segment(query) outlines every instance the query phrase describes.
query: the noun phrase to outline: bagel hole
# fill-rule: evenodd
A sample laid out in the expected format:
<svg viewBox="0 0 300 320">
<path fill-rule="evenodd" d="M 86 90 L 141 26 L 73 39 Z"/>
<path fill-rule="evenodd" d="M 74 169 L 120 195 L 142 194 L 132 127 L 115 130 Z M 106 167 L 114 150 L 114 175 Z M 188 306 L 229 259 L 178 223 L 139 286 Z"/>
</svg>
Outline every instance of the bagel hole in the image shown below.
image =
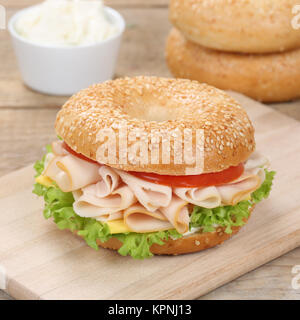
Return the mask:
<svg viewBox="0 0 300 320">
<path fill-rule="evenodd" d="M 127 108 L 127 113 L 131 118 L 135 118 L 139 120 L 151 121 L 158 122 L 164 122 L 170 120 L 178 120 L 177 113 L 175 112 L 175 108 L 165 107 L 167 106 L 153 105 L 144 105 L 140 104 L 140 105 L 133 107 L 132 106 Z"/>
</svg>

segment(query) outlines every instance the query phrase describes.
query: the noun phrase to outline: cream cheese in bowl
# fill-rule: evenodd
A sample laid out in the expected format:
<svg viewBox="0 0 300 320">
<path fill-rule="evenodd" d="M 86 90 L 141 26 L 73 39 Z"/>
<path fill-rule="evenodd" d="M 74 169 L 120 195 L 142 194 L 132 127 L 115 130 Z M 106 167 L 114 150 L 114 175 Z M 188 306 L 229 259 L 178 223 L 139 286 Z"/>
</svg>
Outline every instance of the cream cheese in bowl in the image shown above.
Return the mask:
<svg viewBox="0 0 300 320">
<path fill-rule="evenodd" d="M 23 80 L 26 85 L 35 90 L 43 93 L 55 95 L 71 95 L 90 85 L 108 80 L 113 78 L 116 63 L 122 36 L 125 29 L 125 22 L 122 16 L 114 9 L 104 6 L 101 0 L 47 0 L 40 4 L 24 9 L 16 13 L 9 21 L 9 29 Z"/>
<path fill-rule="evenodd" d="M 39 44 L 54 45 L 73 46 L 93 44 L 107 39 L 119 32 L 118 26 L 111 21 L 105 11 L 102 1 L 96 0 L 95 1 L 85 0 L 76 1 L 72 0 L 46 0 L 46 1 L 20 16 L 15 23 L 15 28 L 19 35 L 26 39 Z"/>
</svg>

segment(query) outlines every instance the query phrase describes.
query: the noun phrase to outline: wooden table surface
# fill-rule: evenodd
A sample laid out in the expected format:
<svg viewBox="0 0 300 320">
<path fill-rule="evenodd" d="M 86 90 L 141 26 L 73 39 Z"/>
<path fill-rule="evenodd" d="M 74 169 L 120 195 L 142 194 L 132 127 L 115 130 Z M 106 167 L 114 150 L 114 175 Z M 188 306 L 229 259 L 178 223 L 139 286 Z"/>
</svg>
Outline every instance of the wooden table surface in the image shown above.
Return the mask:
<svg viewBox="0 0 300 320">
<path fill-rule="evenodd" d="M 67 98 L 41 95 L 25 87 L 22 83 L 7 31 L 0 30 L 0 156 L 0 176 L 27 165 L 40 158 L 43 152 L 43 147 L 55 137 L 53 126 L 56 113 Z M 168 0 L 107 0 L 106 4 L 115 8 L 126 18 L 127 26 L 122 45 L 116 73 L 116 77 L 123 76 L 147 75 L 170 76 L 165 63 L 164 56 L 165 39 L 171 26 L 168 21 Z M 229 283 L 200 298 L 201 299 L 295 299 L 300 300 L 300 290 L 294 290 L 290 284 L 294 276 L 291 271 L 294 265 L 300 265 L 300 247 L 271 262 Z M 296 119 L 300 120 L 300 101 L 290 102 L 270 105 L 271 107 Z M 7 10 L 8 17 L 21 8 L 40 2 L 39 0 L 0 0 Z M 0 299 L 11 299 L 4 292 L 0 291 Z"/>
</svg>

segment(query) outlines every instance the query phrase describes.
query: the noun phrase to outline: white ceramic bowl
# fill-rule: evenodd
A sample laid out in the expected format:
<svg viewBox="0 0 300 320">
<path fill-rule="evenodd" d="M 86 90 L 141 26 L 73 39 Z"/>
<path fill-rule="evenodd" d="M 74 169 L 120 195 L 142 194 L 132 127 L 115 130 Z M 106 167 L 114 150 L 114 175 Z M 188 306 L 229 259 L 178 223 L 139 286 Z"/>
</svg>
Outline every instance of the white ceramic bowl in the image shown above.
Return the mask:
<svg viewBox="0 0 300 320">
<path fill-rule="evenodd" d="M 92 84 L 101 82 L 112 79 L 114 72 L 122 36 L 125 29 L 125 22 L 122 16 L 118 12 L 111 8 L 105 6 L 105 10 L 108 16 L 119 28 L 119 32 L 110 38 L 98 43 L 71 47 L 47 45 L 40 45 L 25 39 L 17 33 L 14 26 L 17 19 L 27 11 L 34 7 L 30 7 L 16 13 L 10 20 L 8 26 L 24 83 L 31 88 L 42 93 L 54 95 L 71 95 Z"/>
</svg>

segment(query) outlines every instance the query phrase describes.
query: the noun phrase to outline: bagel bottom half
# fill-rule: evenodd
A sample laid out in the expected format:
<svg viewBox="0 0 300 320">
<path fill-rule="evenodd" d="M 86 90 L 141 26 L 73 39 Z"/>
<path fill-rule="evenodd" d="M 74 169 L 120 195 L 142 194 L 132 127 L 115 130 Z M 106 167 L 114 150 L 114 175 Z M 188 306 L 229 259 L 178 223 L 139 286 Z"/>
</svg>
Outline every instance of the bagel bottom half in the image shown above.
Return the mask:
<svg viewBox="0 0 300 320">
<path fill-rule="evenodd" d="M 158 255 L 176 255 L 188 253 L 196 252 L 216 246 L 222 243 L 230 238 L 234 235 L 238 233 L 241 227 L 232 227 L 232 233 L 230 234 L 225 233 L 225 227 L 218 227 L 215 232 L 198 233 L 192 234 L 188 236 L 183 237 L 176 240 L 169 239 L 164 245 L 153 244 L 150 249 L 151 253 Z M 122 246 L 122 242 L 115 238 L 111 238 L 106 242 L 97 241 L 98 245 L 104 248 L 109 249 L 118 250 Z M 250 209 L 250 213 L 249 217 L 245 222 L 250 218 L 251 213 L 254 208 L 254 204 Z"/>
<path fill-rule="evenodd" d="M 186 78 L 209 84 L 221 89 L 237 91 L 257 100 L 268 102 L 275 102 L 292 100 L 300 97 L 300 49 L 280 53 L 260 54 L 251 54 L 227 53 L 206 48 L 185 39 L 184 37 L 177 29 L 173 28 L 168 38 L 166 48 L 166 58 L 168 66 L 173 75 L 178 78 Z"/>
</svg>

